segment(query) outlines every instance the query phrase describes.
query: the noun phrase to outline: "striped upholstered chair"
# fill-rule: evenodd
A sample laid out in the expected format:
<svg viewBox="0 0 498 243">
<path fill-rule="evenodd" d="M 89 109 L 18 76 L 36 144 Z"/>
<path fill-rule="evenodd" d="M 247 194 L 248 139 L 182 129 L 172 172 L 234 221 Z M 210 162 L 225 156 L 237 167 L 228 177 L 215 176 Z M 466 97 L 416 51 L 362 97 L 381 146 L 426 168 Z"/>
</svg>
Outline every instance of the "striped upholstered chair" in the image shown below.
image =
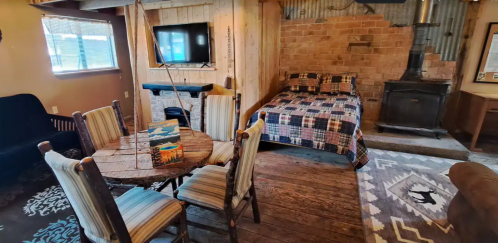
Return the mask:
<svg viewBox="0 0 498 243">
<path fill-rule="evenodd" d="M 233 154 L 232 152 L 234 147 L 233 137 L 238 125 L 240 116 L 240 93 L 235 98 L 236 108 L 234 112 L 234 97 L 225 95 L 211 95 L 207 96 L 207 106 L 205 118 L 206 132 L 213 140 L 213 152 L 207 163 L 209 165 L 218 165 L 222 166 L 226 165 L 231 158 Z M 234 114 L 235 112 L 235 120 L 234 118 Z"/>
<path fill-rule="evenodd" d="M 73 113 L 74 120 L 82 141 L 82 145 L 85 156 L 90 156 L 94 154 L 96 150 L 100 149 L 107 144 L 118 139 L 123 136 L 128 136 L 129 132 L 124 120 L 120 107 L 119 101 L 115 100 L 112 106 L 109 106 L 97 109 L 87 112 L 82 115 L 79 111 Z"/>
<path fill-rule="evenodd" d="M 251 127 L 245 131 L 237 130 L 236 143 L 234 147 L 233 154 L 229 168 L 219 166 L 211 165 L 206 166 L 200 169 L 187 181 L 174 192 L 174 197 L 186 202 L 187 206 L 193 205 L 215 211 L 223 211 L 227 219 L 228 232 L 232 243 L 238 243 L 236 227 L 237 222 L 240 217 L 248 207 L 248 203 L 252 204 L 254 220 L 256 223 L 260 223 L 260 218 L 254 184 L 253 173 L 256 156 L 262 132 L 264 125 L 265 113 L 262 112 L 258 121 Z M 224 230 L 210 226 L 201 224 L 194 222 L 188 222 L 193 226 L 216 232 L 223 232 Z M 247 200 L 246 204 L 236 217 L 233 211 L 239 205 L 242 200 Z M 244 196 L 249 193 L 249 197 Z"/>
<path fill-rule="evenodd" d="M 97 166 L 90 156 L 80 161 L 69 159 L 53 151 L 49 142 L 42 142 L 38 146 L 48 164 L 52 169 L 63 189 L 78 219 L 81 242 L 108 243 L 112 242 L 131 243 L 148 242 L 163 231 L 167 227 L 176 222 L 179 223 L 176 239 L 172 242 L 189 242 L 184 203 L 158 192 L 137 187 L 133 188 L 114 200 L 103 179 Z"/>
</svg>

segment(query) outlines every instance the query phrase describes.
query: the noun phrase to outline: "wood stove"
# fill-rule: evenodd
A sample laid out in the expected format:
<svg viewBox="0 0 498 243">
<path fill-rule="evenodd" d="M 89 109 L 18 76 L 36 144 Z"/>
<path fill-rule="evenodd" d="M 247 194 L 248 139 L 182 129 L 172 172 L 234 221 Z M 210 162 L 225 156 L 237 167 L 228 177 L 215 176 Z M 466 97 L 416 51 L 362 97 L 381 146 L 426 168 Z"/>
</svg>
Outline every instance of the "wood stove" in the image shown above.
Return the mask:
<svg viewBox="0 0 498 243">
<path fill-rule="evenodd" d="M 379 132 L 383 132 L 383 128 L 389 128 L 403 130 L 429 132 L 435 133 L 436 138 L 439 138 L 439 135 L 448 132 L 440 127 L 440 121 L 444 110 L 444 106 L 450 84 L 450 82 L 445 80 L 423 80 L 419 81 L 391 81 L 385 82 L 384 94 L 382 104 L 380 120 L 375 124 L 378 126 Z"/>
<path fill-rule="evenodd" d="M 164 109 L 166 120 L 178 119 L 179 126 L 182 127 L 188 127 L 188 123 L 186 118 L 185 117 L 181 108 L 179 107 L 168 107 Z M 185 110 L 189 123 L 190 121 L 190 111 L 186 110 Z"/>
<path fill-rule="evenodd" d="M 376 122 L 380 133 L 385 128 L 390 128 L 402 130 L 430 132 L 434 132 L 437 139 L 440 134 L 448 132 L 440 127 L 440 122 L 450 82 L 446 80 L 424 80 L 422 77 L 422 68 L 424 60 L 426 43 L 429 30 L 432 25 L 431 20 L 434 4 L 434 0 L 419 0 L 417 3 L 417 9 L 414 26 L 414 39 L 409 54 L 407 68 L 399 81 L 391 81 L 385 82 L 384 94 L 382 104 L 380 121 Z"/>
</svg>

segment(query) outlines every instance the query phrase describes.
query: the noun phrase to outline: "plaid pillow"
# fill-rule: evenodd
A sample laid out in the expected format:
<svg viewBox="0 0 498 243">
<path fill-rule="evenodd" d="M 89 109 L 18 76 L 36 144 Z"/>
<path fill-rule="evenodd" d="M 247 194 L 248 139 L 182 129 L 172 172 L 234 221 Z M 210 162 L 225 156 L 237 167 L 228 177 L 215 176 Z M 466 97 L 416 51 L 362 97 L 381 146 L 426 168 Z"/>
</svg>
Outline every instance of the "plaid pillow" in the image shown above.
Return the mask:
<svg viewBox="0 0 498 243">
<path fill-rule="evenodd" d="M 329 74 L 325 75 L 320 86 L 320 93 L 324 93 L 337 94 L 341 93 L 353 95 L 356 95 L 356 91 L 355 86 L 356 82 L 356 75 L 349 73 L 345 73 L 341 75 L 337 75 Z"/>
<path fill-rule="evenodd" d="M 290 74 L 286 79 L 284 91 L 305 92 L 318 92 L 320 81 L 321 76 L 319 74 L 315 73 L 293 73 L 295 74 Z"/>
</svg>

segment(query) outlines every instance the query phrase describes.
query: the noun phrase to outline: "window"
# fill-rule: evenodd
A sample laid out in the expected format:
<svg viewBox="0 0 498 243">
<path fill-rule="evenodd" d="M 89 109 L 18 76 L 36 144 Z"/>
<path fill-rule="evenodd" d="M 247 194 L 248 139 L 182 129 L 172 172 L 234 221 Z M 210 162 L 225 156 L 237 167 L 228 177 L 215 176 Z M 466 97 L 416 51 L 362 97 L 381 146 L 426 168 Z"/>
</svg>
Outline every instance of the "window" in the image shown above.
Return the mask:
<svg viewBox="0 0 498 243">
<path fill-rule="evenodd" d="M 58 73 L 111 69 L 118 69 L 114 40 L 112 25 L 108 22 L 104 21 L 55 16 L 43 16 L 42 21 L 45 34 L 53 72 Z"/>
</svg>

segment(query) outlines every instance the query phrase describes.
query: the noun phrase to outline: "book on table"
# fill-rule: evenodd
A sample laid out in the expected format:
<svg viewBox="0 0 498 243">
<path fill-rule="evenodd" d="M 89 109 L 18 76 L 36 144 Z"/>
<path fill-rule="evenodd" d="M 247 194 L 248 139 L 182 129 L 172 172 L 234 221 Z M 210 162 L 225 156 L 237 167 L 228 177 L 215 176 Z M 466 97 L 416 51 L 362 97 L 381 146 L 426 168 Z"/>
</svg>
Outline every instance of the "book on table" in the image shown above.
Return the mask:
<svg viewBox="0 0 498 243">
<path fill-rule="evenodd" d="M 183 152 L 183 146 L 181 142 L 180 133 L 180 127 L 177 119 L 173 119 L 154 123 L 149 123 L 148 127 L 148 131 L 150 146 L 150 151 L 152 159 L 153 167 L 157 168 L 179 163 L 183 162 L 184 155 Z"/>
</svg>

